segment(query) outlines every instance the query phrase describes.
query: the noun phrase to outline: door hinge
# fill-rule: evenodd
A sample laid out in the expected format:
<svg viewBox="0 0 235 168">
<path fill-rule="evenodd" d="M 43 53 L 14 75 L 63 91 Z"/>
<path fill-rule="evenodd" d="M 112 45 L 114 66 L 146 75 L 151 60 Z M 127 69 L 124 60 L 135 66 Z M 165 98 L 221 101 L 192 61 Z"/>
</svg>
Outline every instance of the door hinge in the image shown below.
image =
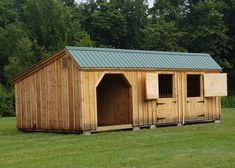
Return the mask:
<svg viewBox="0 0 235 168">
<path fill-rule="evenodd" d="M 204 100 L 200 101 L 197 101 L 197 103 L 204 103 Z"/>
<path fill-rule="evenodd" d="M 159 105 L 163 105 L 167 103 L 156 103 L 157 107 Z"/>
<path fill-rule="evenodd" d="M 167 118 L 157 118 L 157 120 L 162 120 Z"/>
<path fill-rule="evenodd" d="M 200 114 L 202 115 L 198 115 L 198 117 L 205 117 L 205 114 Z"/>
</svg>

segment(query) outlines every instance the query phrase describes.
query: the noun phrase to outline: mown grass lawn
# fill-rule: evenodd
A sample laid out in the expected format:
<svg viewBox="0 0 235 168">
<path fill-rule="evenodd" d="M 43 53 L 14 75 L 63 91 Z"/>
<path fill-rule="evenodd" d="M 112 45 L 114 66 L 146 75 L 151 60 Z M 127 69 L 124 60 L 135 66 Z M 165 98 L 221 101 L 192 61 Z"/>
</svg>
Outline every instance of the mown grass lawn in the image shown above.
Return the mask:
<svg viewBox="0 0 235 168">
<path fill-rule="evenodd" d="M 0 118 L 0 167 L 20 167 L 24 168 L 35 167 L 113 167 L 178 167 L 193 167 L 197 168 L 206 167 L 235 167 L 235 109 L 223 109 L 221 124 L 210 123 L 204 124 L 187 125 L 180 127 L 162 127 L 152 130 L 145 129 L 137 132 L 129 131 L 109 132 L 92 134 L 91 136 L 86 136 L 74 134 L 46 133 L 26 133 L 15 130 L 15 118 Z"/>
</svg>

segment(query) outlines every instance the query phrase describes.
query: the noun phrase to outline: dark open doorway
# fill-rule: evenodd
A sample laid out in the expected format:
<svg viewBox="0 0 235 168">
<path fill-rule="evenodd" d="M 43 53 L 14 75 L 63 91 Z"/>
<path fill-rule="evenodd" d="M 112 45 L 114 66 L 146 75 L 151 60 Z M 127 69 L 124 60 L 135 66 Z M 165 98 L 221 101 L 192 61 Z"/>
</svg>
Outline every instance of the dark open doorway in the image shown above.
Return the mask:
<svg viewBox="0 0 235 168">
<path fill-rule="evenodd" d="M 201 76 L 198 74 L 188 74 L 187 77 L 187 97 L 200 97 L 201 95 L 201 91 L 200 80 Z"/>
<path fill-rule="evenodd" d="M 132 105 L 131 100 L 132 99 L 131 94 L 131 86 L 123 74 L 106 74 L 101 81 L 97 87 L 97 108 L 98 122 L 98 126 L 122 125 L 127 124 L 131 124 L 132 122 L 131 109 Z"/>
</svg>

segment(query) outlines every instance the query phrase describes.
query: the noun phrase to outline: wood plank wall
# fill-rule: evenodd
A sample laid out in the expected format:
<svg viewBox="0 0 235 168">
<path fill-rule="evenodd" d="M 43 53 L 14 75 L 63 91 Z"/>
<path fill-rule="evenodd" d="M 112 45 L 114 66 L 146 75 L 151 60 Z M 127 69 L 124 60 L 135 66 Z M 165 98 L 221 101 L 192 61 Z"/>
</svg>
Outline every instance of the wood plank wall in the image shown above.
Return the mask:
<svg viewBox="0 0 235 168">
<path fill-rule="evenodd" d="M 146 126 L 154 124 L 157 124 L 157 109 L 156 100 L 145 100 L 145 83 L 146 73 L 151 72 L 163 73 L 163 71 L 153 71 L 143 70 L 139 71 L 135 70 L 79 70 L 72 59 L 68 59 L 68 68 L 62 68 L 62 57 L 53 62 L 15 84 L 16 102 L 17 128 L 24 129 L 53 130 L 69 131 L 86 130 L 96 130 L 98 125 L 97 121 L 97 112 L 96 87 L 104 74 L 107 73 L 113 73 L 124 74 L 132 87 L 132 103 L 132 117 L 133 126 Z M 178 122 L 182 122 L 185 112 L 185 107 L 186 99 L 183 89 L 186 85 L 181 82 L 184 80 L 186 72 L 173 72 L 176 76 L 177 87 L 175 90 L 181 93 L 175 93 L 179 100 L 177 101 L 179 115 Z M 207 118 L 212 120 L 220 118 L 221 108 L 219 97 L 204 98 L 204 104 L 206 104 L 206 111 L 208 111 Z M 166 71 L 166 73 L 172 73 L 172 71 Z M 205 72 L 199 72 L 202 74 Z"/>
<path fill-rule="evenodd" d="M 130 71 L 114 70 L 81 70 L 81 81 L 82 103 L 82 124 L 81 126 L 83 130 L 93 130 L 97 129 L 97 117 L 96 94 L 96 86 L 99 82 L 104 74 L 108 74 L 112 73 L 117 74 L 124 74 L 127 79 L 132 86 L 132 102 L 133 126 L 146 126 L 154 124 L 157 124 L 156 117 L 157 119 L 157 111 L 156 100 L 145 100 L 145 82 L 146 74 L 150 71 L 134 71 L 128 70 Z M 205 113 L 209 113 L 206 116 L 206 120 L 210 120 L 219 119 L 220 111 L 220 97 L 215 97 L 213 98 L 204 98 L 204 102 L 207 107 L 202 109 L 205 109 Z M 182 122 L 184 117 L 183 112 L 185 105 L 182 103 L 186 103 L 186 97 L 185 93 L 175 93 L 179 100 L 177 101 L 178 109 L 175 113 L 180 112 L 175 116 L 179 116 L 177 120 L 178 122 Z M 185 72 L 173 72 L 177 77 L 175 82 L 178 82 L 177 86 L 176 91 L 182 92 L 184 84 L 182 84 L 182 80 L 185 75 Z M 164 73 L 161 71 L 153 71 L 159 73 Z M 196 72 L 202 74 L 205 72 Z M 171 111 L 175 111 L 173 108 Z M 165 72 L 168 73 L 173 73 L 171 72 Z M 174 106 L 171 107 L 174 108 Z"/>
<path fill-rule="evenodd" d="M 31 75 L 26 78 L 15 84 L 16 92 L 16 106 L 17 128 L 24 129 L 52 130 L 71 130 L 73 131 L 80 130 L 81 123 L 80 116 L 81 105 L 80 82 L 80 75 L 78 70 L 74 62 L 67 56 L 63 56 L 63 58 L 66 57 L 68 62 L 68 67 L 63 67 L 62 58 L 58 59 Z"/>
</svg>

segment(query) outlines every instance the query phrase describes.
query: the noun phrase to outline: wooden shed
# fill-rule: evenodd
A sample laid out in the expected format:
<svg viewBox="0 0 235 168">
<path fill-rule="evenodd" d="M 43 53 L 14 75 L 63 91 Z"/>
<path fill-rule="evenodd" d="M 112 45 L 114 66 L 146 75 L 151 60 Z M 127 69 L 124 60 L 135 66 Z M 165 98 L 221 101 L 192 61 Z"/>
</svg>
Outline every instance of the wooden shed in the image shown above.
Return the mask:
<svg viewBox="0 0 235 168">
<path fill-rule="evenodd" d="M 12 83 L 15 85 L 16 105 L 16 127 L 21 130 L 38 131 L 66 131 L 73 132 L 98 131 L 114 129 L 136 128 L 162 125 L 179 124 L 194 122 L 213 121 L 220 120 L 221 108 L 221 96 L 227 96 L 227 83 L 226 74 L 221 73 L 221 68 L 213 59 L 209 54 L 195 53 L 164 52 L 152 51 L 91 48 L 67 47 L 58 52 L 12 79 Z"/>
</svg>

